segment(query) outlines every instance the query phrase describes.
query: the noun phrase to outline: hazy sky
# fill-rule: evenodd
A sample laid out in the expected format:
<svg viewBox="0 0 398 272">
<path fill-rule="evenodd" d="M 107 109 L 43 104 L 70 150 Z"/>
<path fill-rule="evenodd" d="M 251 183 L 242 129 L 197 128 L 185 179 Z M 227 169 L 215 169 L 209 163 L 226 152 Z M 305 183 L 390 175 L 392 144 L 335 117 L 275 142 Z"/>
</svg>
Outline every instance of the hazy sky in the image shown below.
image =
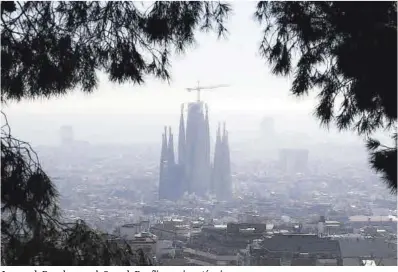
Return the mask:
<svg viewBox="0 0 398 272">
<path fill-rule="evenodd" d="M 229 84 L 229 88 L 223 88 L 203 92 L 202 97 L 210 104 L 212 111 L 233 110 L 238 110 L 259 112 L 276 111 L 298 111 L 307 112 L 311 107 L 311 100 L 296 102 L 295 98 L 289 96 L 288 92 L 289 84 L 287 79 L 274 76 L 269 73 L 269 68 L 257 54 L 259 42 L 262 38 L 261 28 L 252 18 L 255 2 L 247 2 L 245 3 L 234 3 L 234 12 L 227 25 L 231 35 L 225 40 L 217 40 L 216 36 L 212 34 L 201 33 L 197 35 L 197 45 L 185 54 L 173 57 L 171 70 L 172 80 L 170 85 L 154 78 L 148 77 L 145 84 L 141 86 L 130 84 L 119 85 L 110 83 L 104 74 L 99 74 L 100 83 L 98 89 L 94 94 L 86 95 L 76 92 L 60 99 L 20 103 L 11 107 L 8 111 L 24 113 L 100 113 L 105 111 L 115 113 L 145 113 L 171 111 L 178 110 L 180 103 L 195 99 L 195 93 L 188 93 L 183 89 L 187 87 L 196 86 L 198 79 L 202 85 Z"/>
<path fill-rule="evenodd" d="M 227 119 L 231 112 L 257 116 L 276 115 L 283 115 L 293 120 L 300 115 L 322 135 L 327 135 L 324 130 L 316 128 L 318 122 L 311 116 L 315 103 L 314 99 L 309 97 L 299 99 L 290 95 L 289 88 L 291 83 L 288 79 L 271 75 L 269 67 L 264 60 L 259 57 L 258 52 L 259 43 L 262 38 L 262 29 L 253 19 L 255 2 L 233 3 L 234 12 L 227 24 L 230 34 L 225 40 L 218 40 L 215 34 L 198 33 L 196 47 L 188 50 L 186 54 L 173 57 L 171 71 L 172 79 L 169 85 L 165 82 L 149 77 L 143 86 L 128 84 L 119 85 L 110 83 L 105 74 L 99 74 L 100 83 L 97 91 L 89 95 L 76 91 L 64 97 L 38 101 L 24 101 L 17 104 L 11 104 L 5 109 L 11 121 L 22 118 L 33 118 L 32 116 L 55 115 L 71 116 L 67 119 L 51 121 L 54 129 L 66 123 L 74 124 L 78 115 L 100 115 L 125 114 L 145 118 L 146 115 L 179 114 L 181 103 L 195 100 L 196 94 L 186 92 L 184 88 L 196 86 L 198 79 L 201 85 L 229 84 L 230 87 L 211 90 L 202 92 L 202 97 L 209 105 L 210 114 L 217 115 Z M 15 120 L 16 128 L 25 124 Z M 303 124 L 291 123 L 297 127 Z M 176 119 L 175 125 L 179 124 Z"/>
</svg>

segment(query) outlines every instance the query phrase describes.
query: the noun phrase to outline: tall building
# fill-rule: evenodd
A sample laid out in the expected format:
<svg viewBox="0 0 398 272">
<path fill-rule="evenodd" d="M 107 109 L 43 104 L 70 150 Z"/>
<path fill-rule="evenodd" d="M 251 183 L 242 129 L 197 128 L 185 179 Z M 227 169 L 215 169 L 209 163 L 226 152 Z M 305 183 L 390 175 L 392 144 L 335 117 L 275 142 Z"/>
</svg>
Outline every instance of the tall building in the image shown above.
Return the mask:
<svg viewBox="0 0 398 272">
<path fill-rule="evenodd" d="M 228 139 L 228 135 L 224 123 L 223 136 L 218 128 L 213 166 L 211 163 L 210 154 L 210 138 L 208 108 L 206 104 L 201 101 L 188 103 L 188 111 L 186 125 L 184 119 L 184 109 L 182 105 L 181 110 L 178 140 L 177 161 L 175 158 L 174 151 L 173 135 L 170 128 L 167 138 L 167 128 L 162 136 L 162 144 L 160 165 L 159 188 L 159 198 L 166 199 L 175 200 L 179 198 L 186 192 L 200 196 L 204 196 L 209 193 L 215 194 L 219 199 L 228 200 L 232 195 L 232 186 L 230 166 L 230 159 Z"/>
<path fill-rule="evenodd" d="M 279 152 L 279 164 L 282 171 L 292 174 L 293 173 L 298 173 L 298 172 L 302 173 L 307 171 L 308 169 L 308 163 L 309 151 L 306 149 L 290 149 L 286 148 L 284 149 L 280 149 Z"/>
</svg>

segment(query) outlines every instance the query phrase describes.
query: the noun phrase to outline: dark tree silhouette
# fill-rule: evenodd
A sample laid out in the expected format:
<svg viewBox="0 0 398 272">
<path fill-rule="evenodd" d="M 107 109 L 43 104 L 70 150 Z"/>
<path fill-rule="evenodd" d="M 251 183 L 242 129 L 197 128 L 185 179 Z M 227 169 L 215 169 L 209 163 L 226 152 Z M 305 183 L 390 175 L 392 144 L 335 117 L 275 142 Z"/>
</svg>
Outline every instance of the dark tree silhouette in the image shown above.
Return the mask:
<svg viewBox="0 0 398 272">
<path fill-rule="evenodd" d="M 312 90 L 317 92 L 318 104 L 314 113 L 323 125 L 336 124 L 340 130 L 352 129 L 367 139 L 371 167 L 381 174 L 389 188 L 396 193 L 397 187 L 397 148 L 396 131 L 397 109 L 397 2 L 268 2 L 262 1 L 257 4 L 255 16 L 264 27 L 264 37 L 260 46 L 260 54 L 271 64 L 274 74 L 285 76 L 293 74 L 291 93 L 297 96 L 306 95 Z M 381 129 L 391 132 L 393 141 L 393 147 L 384 146 L 371 137 L 372 133 Z"/>
<path fill-rule="evenodd" d="M 227 33 L 223 23 L 230 11 L 229 5 L 218 2 L 156 2 L 148 7 L 136 2 L 29 2 L 1 1 L 1 99 L 2 103 L 12 100 L 60 96 L 76 88 L 86 92 L 93 91 L 97 83 L 96 72 L 101 71 L 106 73 L 111 81 L 122 83 L 128 81 L 139 84 L 143 82 L 147 74 L 166 80 L 171 77 L 168 71 L 170 54 L 184 52 L 186 47 L 194 44 L 194 31 L 199 30 L 205 31 L 214 30 L 221 36 Z M 68 224 L 62 222 L 57 202 L 58 193 L 50 179 L 41 168 L 37 156 L 28 144 L 12 137 L 7 121 L 2 130 L 1 141 L 2 259 L 2 265 L 122 265 L 149 264 L 142 251 L 133 252 L 127 244 L 107 239 L 103 234 L 91 229 L 83 222 Z"/>
<path fill-rule="evenodd" d="M 226 33 L 223 24 L 230 10 L 229 5 L 216 2 L 156 2 L 145 10 L 138 2 L 61 2 L 2 2 L 1 19 L 2 60 L 1 65 L 2 99 L 14 99 L 44 97 L 63 94 L 76 87 L 86 92 L 92 91 L 97 84 L 96 71 L 102 71 L 109 75 L 110 80 L 118 83 L 129 81 L 140 84 L 144 81 L 144 76 L 150 74 L 163 79 L 169 79 L 170 75 L 167 69 L 170 65 L 169 58 L 171 52 L 183 52 L 186 47 L 194 43 L 194 30 L 210 30 L 215 28 L 220 36 Z"/>
<path fill-rule="evenodd" d="M 62 218 L 57 201 L 58 193 L 51 181 L 41 167 L 37 155 L 28 143 L 13 138 L 5 115 L 3 114 L 5 124 L 1 128 L 1 196 L 2 205 L 1 228 L 1 253 L 3 265 L 127 265 L 143 265 L 150 264 L 150 260 L 140 251 L 134 252 L 125 241 L 109 240 L 104 234 L 91 229 L 82 221 L 71 224 L 61 222 Z"/>
</svg>

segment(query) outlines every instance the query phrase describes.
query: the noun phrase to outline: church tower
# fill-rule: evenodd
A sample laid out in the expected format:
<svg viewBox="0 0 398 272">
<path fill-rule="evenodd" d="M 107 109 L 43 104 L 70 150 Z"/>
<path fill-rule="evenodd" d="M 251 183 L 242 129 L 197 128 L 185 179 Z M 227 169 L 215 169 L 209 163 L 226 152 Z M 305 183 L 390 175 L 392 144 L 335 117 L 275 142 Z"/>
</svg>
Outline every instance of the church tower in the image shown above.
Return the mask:
<svg viewBox="0 0 398 272">
<path fill-rule="evenodd" d="M 222 136 L 220 125 L 218 126 L 213 166 L 211 165 L 210 150 L 210 135 L 208 106 L 199 99 L 196 102 L 188 103 L 188 111 L 185 124 L 184 119 L 184 106 L 181 104 L 181 110 L 179 126 L 177 158 L 174 153 L 174 136 L 169 126 L 167 138 L 167 127 L 162 136 L 162 144 L 160 164 L 159 183 L 159 198 L 174 200 L 178 199 L 186 192 L 195 194 L 204 198 L 209 193 L 216 194 L 218 199 L 228 200 L 231 194 L 230 161 L 228 141 L 228 134 L 224 125 Z"/>
<path fill-rule="evenodd" d="M 169 140 L 167 148 L 168 157 L 167 161 L 169 166 L 174 166 L 175 164 L 174 148 L 174 144 L 173 135 L 171 131 L 171 127 L 169 127 Z"/>
<path fill-rule="evenodd" d="M 183 165 L 185 164 L 186 148 L 185 126 L 184 119 L 184 113 L 183 115 L 184 108 L 184 104 L 182 104 L 181 107 L 181 111 L 179 127 L 178 144 L 178 163 L 179 165 Z"/>
<path fill-rule="evenodd" d="M 204 145 L 205 150 L 204 154 L 205 158 L 204 159 L 204 165 L 206 168 L 204 173 L 206 174 L 205 179 L 208 183 L 206 186 L 207 186 L 207 192 L 210 193 L 211 191 L 211 167 L 210 148 L 210 136 L 209 121 L 208 110 L 208 106 L 209 105 L 205 104 L 205 120 L 204 139 L 205 142 Z"/>
<path fill-rule="evenodd" d="M 165 191 L 167 187 L 167 155 L 168 151 L 167 142 L 167 130 L 165 126 L 164 130 L 165 130 L 163 134 L 162 135 L 162 143 L 160 160 L 159 177 L 159 198 L 164 198 L 166 193 Z"/>
<path fill-rule="evenodd" d="M 218 193 L 220 189 L 219 183 L 220 177 L 220 173 L 221 153 L 221 139 L 220 128 L 220 124 L 218 124 L 215 147 L 214 158 L 213 166 L 212 171 L 212 183 L 211 181 L 212 187 L 212 193 L 217 195 L 217 191 Z"/>
<path fill-rule="evenodd" d="M 220 124 L 218 125 L 215 150 L 213 172 L 212 176 L 213 192 L 219 200 L 229 200 L 232 196 L 232 182 L 230 168 L 230 159 L 228 137 L 228 133 L 226 129 L 225 122 L 223 125 L 223 133 L 221 137 Z"/>
<path fill-rule="evenodd" d="M 222 171 L 223 181 L 224 190 L 223 193 L 223 197 L 227 200 L 231 198 L 232 196 L 232 181 L 230 163 L 230 153 L 228 136 L 228 132 L 226 129 L 225 121 L 224 123 L 223 131 L 222 146 L 222 157 L 223 167 Z"/>
</svg>

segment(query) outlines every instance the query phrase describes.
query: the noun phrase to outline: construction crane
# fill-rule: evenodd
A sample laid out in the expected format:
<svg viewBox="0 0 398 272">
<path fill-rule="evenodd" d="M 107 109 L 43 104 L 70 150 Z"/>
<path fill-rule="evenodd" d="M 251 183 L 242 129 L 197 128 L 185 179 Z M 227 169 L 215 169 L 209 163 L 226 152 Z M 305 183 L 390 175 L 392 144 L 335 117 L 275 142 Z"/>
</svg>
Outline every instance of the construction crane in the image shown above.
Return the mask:
<svg viewBox="0 0 398 272">
<path fill-rule="evenodd" d="M 198 81 L 198 83 L 197 87 L 187 88 L 185 89 L 189 92 L 193 91 L 197 91 L 197 102 L 200 102 L 200 91 L 203 90 L 215 89 L 216 88 L 227 87 L 230 85 L 223 84 L 211 86 L 200 86 Z"/>
</svg>

